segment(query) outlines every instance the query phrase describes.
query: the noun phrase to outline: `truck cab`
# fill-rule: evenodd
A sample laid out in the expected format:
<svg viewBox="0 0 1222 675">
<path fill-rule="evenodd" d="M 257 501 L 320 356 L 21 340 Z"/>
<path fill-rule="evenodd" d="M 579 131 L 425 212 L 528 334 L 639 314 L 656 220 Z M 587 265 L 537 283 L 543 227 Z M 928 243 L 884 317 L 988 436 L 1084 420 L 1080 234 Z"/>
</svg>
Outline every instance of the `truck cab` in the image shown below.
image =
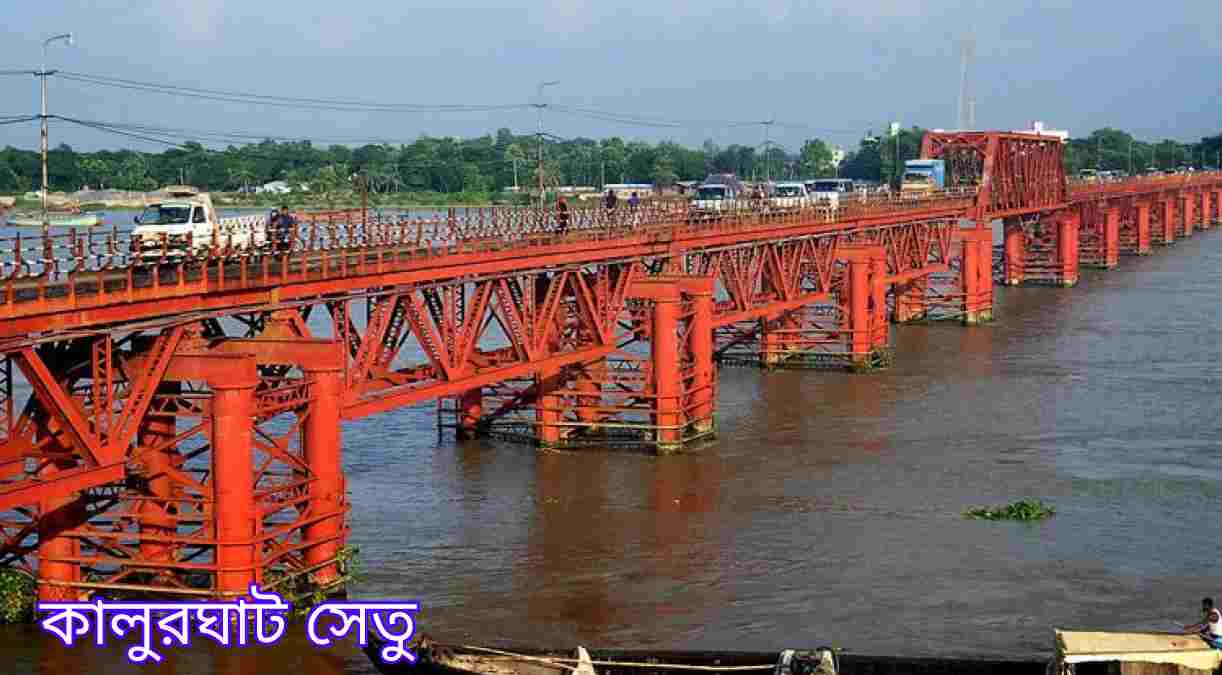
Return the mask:
<svg viewBox="0 0 1222 675">
<path fill-rule="evenodd" d="M 816 203 L 829 206 L 834 209 L 838 207 L 842 199 L 847 200 L 854 191 L 854 182 L 849 179 L 819 179 L 811 182 L 808 186 L 809 195 Z"/>
<path fill-rule="evenodd" d="M 250 252 L 262 248 L 267 242 L 266 226 L 261 216 L 224 219 L 218 218 L 209 195 L 187 186 L 172 186 L 165 189 L 168 198 L 147 204 L 143 211 L 136 219 L 136 225 L 131 234 L 132 253 L 142 262 L 179 262 L 186 259 L 207 256 L 214 247 L 232 253 Z"/>
<path fill-rule="evenodd" d="M 809 204 L 810 200 L 805 183 L 799 182 L 780 182 L 775 185 L 768 203 L 770 208 L 781 210 L 797 210 L 805 207 Z"/>
<path fill-rule="evenodd" d="M 922 159 L 905 161 L 905 171 L 901 183 L 901 196 L 924 196 L 945 189 L 945 162 L 941 160 Z"/>
<path fill-rule="evenodd" d="M 711 175 L 701 184 L 697 187 L 691 206 L 692 210 L 699 214 L 719 214 L 735 210 L 746 196 L 744 186 L 733 174 Z"/>
</svg>

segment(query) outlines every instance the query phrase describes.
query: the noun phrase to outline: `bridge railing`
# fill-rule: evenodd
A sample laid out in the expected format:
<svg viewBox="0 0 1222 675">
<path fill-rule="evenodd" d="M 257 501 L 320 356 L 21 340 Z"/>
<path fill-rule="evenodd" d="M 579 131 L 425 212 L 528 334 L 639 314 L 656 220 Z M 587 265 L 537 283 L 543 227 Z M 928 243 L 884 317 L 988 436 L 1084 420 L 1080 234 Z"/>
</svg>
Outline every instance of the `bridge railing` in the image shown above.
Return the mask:
<svg viewBox="0 0 1222 675">
<path fill-rule="evenodd" d="M 397 213 L 353 210 L 303 214 L 285 241 L 277 241 L 262 215 L 222 220 L 217 238 L 203 244 L 165 235 L 150 242 L 117 228 L 0 236 L 0 280 L 35 280 L 40 284 L 63 283 L 74 276 L 179 265 L 188 266 L 264 258 L 293 262 L 322 252 L 388 250 L 427 255 L 443 254 L 459 246 L 479 245 L 498 248 L 521 248 L 594 238 L 607 241 L 664 228 L 681 228 L 687 233 L 709 228 L 719 231 L 774 226 L 778 224 L 842 223 L 911 212 L 916 219 L 923 211 L 968 208 L 976 196 L 973 190 L 957 190 L 919 195 L 873 195 L 867 198 L 846 198 L 835 207 L 827 202 L 807 202 L 799 206 L 777 207 L 769 199 L 736 201 L 732 208 L 716 211 L 694 209 L 690 202 L 658 202 L 608 209 L 600 205 L 570 207 L 565 215 L 554 208 L 495 206 L 417 208 Z"/>
<path fill-rule="evenodd" d="M 1086 199 L 1098 196 L 1115 195 L 1144 192 L 1152 192 L 1190 188 L 1194 186 L 1217 183 L 1222 177 L 1222 172 L 1195 172 L 1197 173 L 1148 176 L 1138 176 L 1121 179 L 1084 181 L 1074 180 L 1069 181 L 1070 196 L 1074 199 Z"/>
</svg>

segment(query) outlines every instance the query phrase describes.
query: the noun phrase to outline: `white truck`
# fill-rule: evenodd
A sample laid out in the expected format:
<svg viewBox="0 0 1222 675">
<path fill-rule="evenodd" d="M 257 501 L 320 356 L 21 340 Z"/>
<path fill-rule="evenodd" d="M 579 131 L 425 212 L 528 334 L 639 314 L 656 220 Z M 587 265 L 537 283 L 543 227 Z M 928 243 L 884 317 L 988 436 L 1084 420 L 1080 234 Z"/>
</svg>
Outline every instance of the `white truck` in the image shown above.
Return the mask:
<svg viewBox="0 0 1222 675">
<path fill-rule="evenodd" d="M 143 212 L 136 218 L 136 226 L 131 233 L 131 247 L 133 255 L 142 263 L 176 263 L 187 259 L 207 257 L 214 249 L 219 255 L 239 255 L 262 251 L 268 244 L 266 216 L 258 215 L 220 219 L 208 194 L 187 186 L 171 186 L 164 190 L 168 198 L 147 205 Z"/>
<path fill-rule="evenodd" d="M 775 186 L 768 201 L 770 209 L 775 210 L 790 211 L 803 209 L 809 205 L 811 201 L 805 184 L 801 182 L 779 182 Z"/>
<path fill-rule="evenodd" d="M 697 187 L 695 196 L 691 204 L 692 211 L 698 215 L 717 215 L 742 209 L 748 207 L 748 203 L 745 187 L 733 174 L 716 174 L 710 176 L 701 184 Z"/>
</svg>

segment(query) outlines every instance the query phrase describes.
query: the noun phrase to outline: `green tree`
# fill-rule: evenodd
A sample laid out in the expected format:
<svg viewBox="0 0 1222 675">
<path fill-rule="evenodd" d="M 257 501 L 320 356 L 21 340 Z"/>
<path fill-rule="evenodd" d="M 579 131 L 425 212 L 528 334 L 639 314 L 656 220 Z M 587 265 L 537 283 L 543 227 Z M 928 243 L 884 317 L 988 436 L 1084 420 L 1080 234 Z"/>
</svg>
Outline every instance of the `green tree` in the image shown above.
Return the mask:
<svg viewBox="0 0 1222 675">
<path fill-rule="evenodd" d="M 835 170 L 832 161 L 832 151 L 825 142 L 819 139 L 812 139 L 804 142 L 799 155 L 799 165 L 803 176 L 818 177 L 824 177 L 834 174 Z"/>
<path fill-rule="evenodd" d="M 678 179 L 678 175 L 675 170 L 673 163 L 669 157 L 661 156 L 655 162 L 651 177 L 652 181 L 659 186 L 669 186 L 674 184 Z"/>
</svg>

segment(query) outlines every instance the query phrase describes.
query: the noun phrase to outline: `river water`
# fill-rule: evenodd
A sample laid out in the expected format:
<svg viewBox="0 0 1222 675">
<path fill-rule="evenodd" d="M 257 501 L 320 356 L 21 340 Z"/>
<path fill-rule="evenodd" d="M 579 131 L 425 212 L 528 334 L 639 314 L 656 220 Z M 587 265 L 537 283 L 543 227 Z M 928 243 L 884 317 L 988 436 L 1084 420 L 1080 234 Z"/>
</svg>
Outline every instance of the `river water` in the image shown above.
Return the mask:
<svg viewBox="0 0 1222 675">
<path fill-rule="evenodd" d="M 574 645 L 765 650 L 829 644 L 868 655 L 1044 657 L 1052 648 L 1052 627 L 1163 630 L 1195 618 L 1201 595 L 1222 595 L 1217 562 L 1222 461 L 1217 445 L 1222 420 L 1219 291 L 1222 286 L 1222 234 L 1207 232 L 1106 273 L 1086 271 L 1078 288 L 997 288 L 997 322 L 977 329 L 948 325 L 904 326 L 895 332 L 897 362 L 891 370 L 873 375 L 722 370 L 718 442 L 675 458 L 616 452 L 547 453 L 508 444 L 437 442 L 433 406 L 404 410 L 346 425 L 345 446 L 353 535 L 368 572 L 355 597 L 420 600 L 419 629 L 434 638 L 563 647 Z M 237 653 L 197 648 L 175 655 L 158 669 L 125 668 L 116 650 L 64 649 L 32 628 L 0 631 L 0 651 L 19 672 L 374 673 L 351 646 L 321 651 L 299 640 Z M 961 511 L 1031 496 L 1052 502 L 1058 514 L 1040 524 L 971 521 Z"/>
</svg>

